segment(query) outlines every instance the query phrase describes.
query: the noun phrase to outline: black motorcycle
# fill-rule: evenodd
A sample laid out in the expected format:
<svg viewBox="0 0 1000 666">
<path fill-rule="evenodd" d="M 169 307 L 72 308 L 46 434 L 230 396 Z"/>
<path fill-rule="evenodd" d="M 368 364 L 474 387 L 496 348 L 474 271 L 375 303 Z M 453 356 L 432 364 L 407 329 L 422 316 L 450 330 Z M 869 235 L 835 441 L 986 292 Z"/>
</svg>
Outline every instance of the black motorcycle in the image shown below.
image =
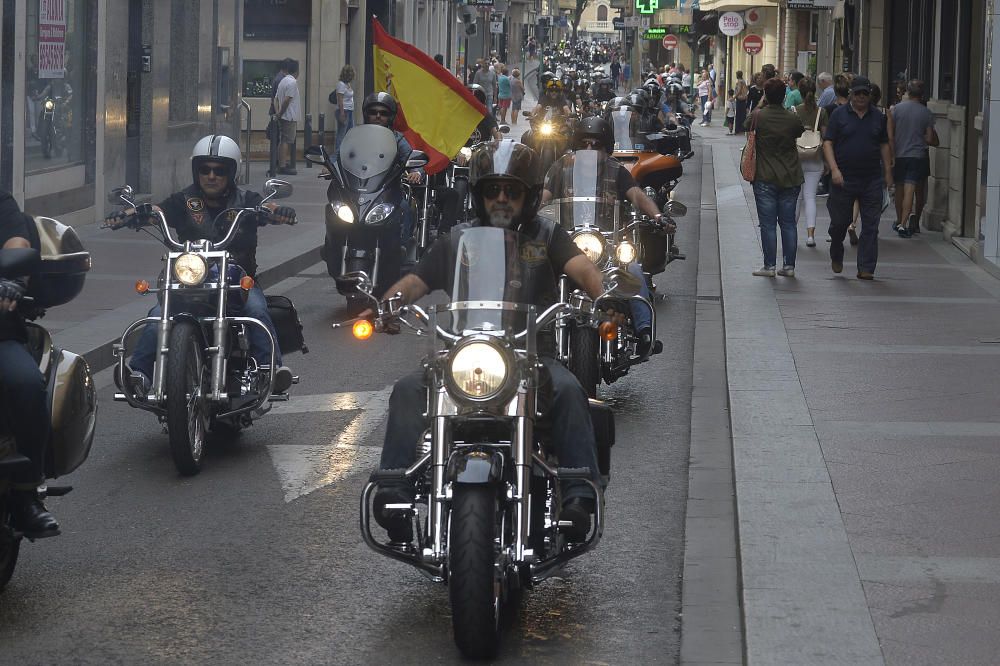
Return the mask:
<svg viewBox="0 0 1000 666">
<path fill-rule="evenodd" d="M 66 141 L 67 107 L 68 99 L 59 94 L 51 93 L 43 98 L 41 115 L 38 121 L 36 133 L 40 142 L 43 156 L 47 159 L 54 155 L 61 156 L 66 149 Z"/>
<path fill-rule="evenodd" d="M 523 112 L 524 116 L 529 118 L 531 127 L 521 138 L 521 142 L 535 150 L 539 157 L 539 178 L 543 180 L 550 166 L 564 154 L 568 148 L 573 132 L 571 119 L 563 117 L 555 108 L 547 107 L 543 114 L 534 115 L 529 112 Z"/>
</svg>

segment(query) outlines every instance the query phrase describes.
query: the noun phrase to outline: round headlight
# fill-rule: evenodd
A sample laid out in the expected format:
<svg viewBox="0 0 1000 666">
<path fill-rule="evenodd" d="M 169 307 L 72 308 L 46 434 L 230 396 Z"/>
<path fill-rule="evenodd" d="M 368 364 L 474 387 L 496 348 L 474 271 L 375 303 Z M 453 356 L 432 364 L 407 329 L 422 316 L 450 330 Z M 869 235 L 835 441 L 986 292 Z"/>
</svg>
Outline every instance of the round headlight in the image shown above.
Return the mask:
<svg viewBox="0 0 1000 666">
<path fill-rule="evenodd" d="M 618 245 L 616 249 L 617 258 L 621 262 L 626 264 L 634 261 L 636 257 L 636 247 L 630 243 L 626 241 Z"/>
<path fill-rule="evenodd" d="M 50 99 L 45 101 L 44 106 L 45 110 L 48 111 L 52 111 L 54 108 L 54 104 L 53 100 Z"/>
<path fill-rule="evenodd" d="M 338 219 L 341 221 L 349 224 L 355 222 L 355 217 L 353 211 L 348 205 L 340 203 L 330 203 L 329 205 Z"/>
<path fill-rule="evenodd" d="M 471 159 L 472 153 L 471 148 L 466 146 L 461 148 L 459 152 L 464 158 L 467 161 Z"/>
<path fill-rule="evenodd" d="M 604 252 L 604 243 L 603 239 L 598 233 L 592 232 L 582 232 L 573 236 L 572 240 L 581 251 L 595 264 L 599 262 Z"/>
<path fill-rule="evenodd" d="M 461 347 L 451 358 L 449 370 L 453 386 L 468 398 L 479 399 L 491 396 L 502 389 L 506 381 L 509 371 L 506 358 L 494 345 L 484 342 L 474 342 Z"/>
<path fill-rule="evenodd" d="M 205 260 L 202 256 L 191 253 L 185 253 L 178 257 L 174 263 L 173 272 L 176 279 L 183 284 L 189 286 L 194 286 L 202 283 L 207 273 L 207 265 Z"/>
<path fill-rule="evenodd" d="M 539 130 L 542 135 L 552 135 L 554 128 L 551 122 L 543 122 L 540 127 Z"/>
</svg>

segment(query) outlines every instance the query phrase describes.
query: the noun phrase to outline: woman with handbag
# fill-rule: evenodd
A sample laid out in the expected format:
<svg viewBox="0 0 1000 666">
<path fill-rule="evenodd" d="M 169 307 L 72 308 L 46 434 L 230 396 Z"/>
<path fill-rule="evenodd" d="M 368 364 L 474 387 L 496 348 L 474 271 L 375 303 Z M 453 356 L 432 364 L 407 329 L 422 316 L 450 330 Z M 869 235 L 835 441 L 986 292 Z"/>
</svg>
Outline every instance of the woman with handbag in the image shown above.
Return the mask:
<svg viewBox="0 0 1000 666">
<path fill-rule="evenodd" d="M 743 71 L 736 71 L 736 84 L 734 89 L 735 107 L 735 115 L 734 132 L 738 134 L 743 134 L 743 126 L 746 119 L 750 89 L 745 79 Z"/>
<path fill-rule="evenodd" d="M 795 140 L 804 133 L 803 125 L 796 116 L 783 108 L 782 104 L 785 94 L 785 84 L 779 79 L 769 79 L 763 87 L 767 104 L 748 117 L 744 128 L 750 131 L 748 139 L 756 158 L 752 181 L 758 215 L 764 264 L 762 268 L 753 272 L 754 276 L 773 277 L 777 274 L 788 277 L 794 277 L 797 242 L 795 212 L 803 177 Z M 777 228 L 780 227 L 783 262 L 781 270 L 776 270 Z"/>
<path fill-rule="evenodd" d="M 815 247 L 815 232 L 817 212 L 816 199 L 818 186 L 825 169 L 825 164 L 822 153 L 822 134 L 826 127 L 828 118 L 826 110 L 817 106 L 815 82 L 806 76 L 797 84 L 804 103 L 793 108 L 804 130 L 803 134 L 795 141 L 804 178 L 796 216 L 797 222 L 803 209 L 805 210 L 807 235 L 806 246 Z"/>
</svg>

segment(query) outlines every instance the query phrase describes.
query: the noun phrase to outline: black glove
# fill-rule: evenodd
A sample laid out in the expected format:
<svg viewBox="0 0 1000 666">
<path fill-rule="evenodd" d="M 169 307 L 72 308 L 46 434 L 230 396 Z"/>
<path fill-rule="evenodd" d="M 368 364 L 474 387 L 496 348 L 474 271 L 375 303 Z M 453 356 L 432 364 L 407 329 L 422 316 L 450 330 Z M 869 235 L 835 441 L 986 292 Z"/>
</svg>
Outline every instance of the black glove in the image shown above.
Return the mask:
<svg viewBox="0 0 1000 666">
<path fill-rule="evenodd" d="M 27 285 L 25 281 L 20 279 L 0 279 L 0 302 L 7 301 L 14 303 L 18 302 L 25 294 L 27 290 Z"/>
<path fill-rule="evenodd" d="M 295 209 L 288 206 L 279 206 L 271 212 L 271 217 L 274 224 L 282 224 L 293 225 L 297 222 Z"/>
<path fill-rule="evenodd" d="M 120 228 L 126 224 L 129 216 L 123 211 L 118 211 L 108 215 L 104 220 L 102 227 L 112 229 L 112 230 Z"/>
</svg>

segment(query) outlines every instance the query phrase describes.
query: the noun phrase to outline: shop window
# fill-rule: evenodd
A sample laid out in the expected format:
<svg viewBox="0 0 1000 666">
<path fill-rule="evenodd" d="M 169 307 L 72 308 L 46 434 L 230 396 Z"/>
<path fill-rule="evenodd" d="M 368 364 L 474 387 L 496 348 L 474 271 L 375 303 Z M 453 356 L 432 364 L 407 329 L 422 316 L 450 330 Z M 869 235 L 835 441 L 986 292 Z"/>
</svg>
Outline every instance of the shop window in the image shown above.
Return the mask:
<svg viewBox="0 0 1000 666">
<path fill-rule="evenodd" d="M 811 12 L 809 18 L 809 45 L 816 45 L 819 40 L 819 20 L 820 16 L 819 12 Z"/>
<path fill-rule="evenodd" d="M 939 32 L 940 44 L 938 64 L 936 97 L 964 106 L 968 103 L 968 92 L 971 39 L 960 39 L 960 35 L 971 35 L 971 19 L 972 13 L 971 0 L 941 0 Z"/>
<path fill-rule="evenodd" d="M 597 21 L 601 21 L 604 22 L 608 21 L 608 9 L 607 5 L 599 5 L 597 9 Z"/>
<path fill-rule="evenodd" d="M 24 105 L 25 123 L 24 166 L 27 174 L 73 165 L 85 165 L 86 183 L 92 180 L 95 135 L 94 108 L 96 77 L 96 0 L 40 0 L 25 4 L 26 18 L 25 98 Z"/>
<path fill-rule="evenodd" d="M 170 122 L 189 122 L 197 120 L 197 113 L 199 89 L 199 30 L 193 29 L 192 22 L 197 26 L 197 18 L 200 14 L 200 0 L 171 0 L 170 81 L 169 118 Z"/>
<path fill-rule="evenodd" d="M 304 39 L 308 38 L 312 12 L 311 0 L 244 0 L 244 37 L 252 39 L 277 39 L 281 40 Z M 379 13 L 380 18 L 384 18 L 384 14 Z"/>
<path fill-rule="evenodd" d="M 243 98 L 271 98 L 275 77 L 281 64 L 281 60 L 244 60 L 243 65 Z"/>
</svg>

